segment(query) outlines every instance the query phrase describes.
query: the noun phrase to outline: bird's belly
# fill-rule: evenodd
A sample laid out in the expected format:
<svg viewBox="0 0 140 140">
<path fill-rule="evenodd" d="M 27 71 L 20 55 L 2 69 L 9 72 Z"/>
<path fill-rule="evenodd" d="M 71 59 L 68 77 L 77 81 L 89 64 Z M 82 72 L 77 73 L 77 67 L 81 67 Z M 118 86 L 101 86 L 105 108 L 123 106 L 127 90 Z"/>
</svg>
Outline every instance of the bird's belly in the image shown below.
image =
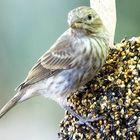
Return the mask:
<svg viewBox="0 0 140 140">
<path fill-rule="evenodd" d="M 54 100 L 60 104 L 64 104 L 62 103 L 65 102 L 68 96 L 73 93 L 90 80 L 92 76 L 92 73 L 94 76 L 94 72 L 93 74 L 92 71 L 87 71 L 87 68 L 83 67 L 85 68 L 77 68 L 66 70 L 64 70 L 55 76 L 53 76 L 37 83 L 32 86 L 29 90 L 28 93 L 32 93 L 37 92 L 42 95 L 46 97 L 50 98 Z"/>
<path fill-rule="evenodd" d="M 38 90 L 36 91 L 40 92 L 38 93 L 46 97 L 48 97 L 60 103 L 64 99 L 65 99 L 78 88 L 77 83 L 78 75 L 78 71 L 73 70 L 75 69 L 72 69 L 68 70 L 64 70 L 55 76 L 53 76 L 40 82 L 37 84 L 35 85 L 38 86 Z"/>
</svg>

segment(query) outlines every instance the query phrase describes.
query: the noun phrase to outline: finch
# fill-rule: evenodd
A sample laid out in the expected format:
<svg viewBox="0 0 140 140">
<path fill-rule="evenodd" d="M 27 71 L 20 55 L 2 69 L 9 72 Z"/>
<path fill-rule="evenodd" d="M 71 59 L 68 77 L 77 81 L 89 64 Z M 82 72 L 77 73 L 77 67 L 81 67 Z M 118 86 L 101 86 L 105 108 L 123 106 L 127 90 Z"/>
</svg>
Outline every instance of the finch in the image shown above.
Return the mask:
<svg viewBox="0 0 140 140">
<path fill-rule="evenodd" d="M 89 81 L 92 80 L 97 73 L 102 67 L 105 62 L 106 58 L 108 54 L 109 46 L 109 36 L 107 31 L 102 21 L 97 13 L 92 8 L 85 6 L 81 6 L 69 12 L 68 19 L 69 29 L 64 32 L 56 41 L 51 47 L 37 62 L 29 72 L 26 79 L 21 83 L 17 89 L 17 93 L 0 111 L 0 118 L 18 103 L 20 103 L 32 97 L 39 95 L 53 99 L 74 116 L 79 119 L 83 119 L 77 113 L 68 107 L 67 102 L 67 97 L 68 97 L 79 89 L 83 86 Z"/>
</svg>

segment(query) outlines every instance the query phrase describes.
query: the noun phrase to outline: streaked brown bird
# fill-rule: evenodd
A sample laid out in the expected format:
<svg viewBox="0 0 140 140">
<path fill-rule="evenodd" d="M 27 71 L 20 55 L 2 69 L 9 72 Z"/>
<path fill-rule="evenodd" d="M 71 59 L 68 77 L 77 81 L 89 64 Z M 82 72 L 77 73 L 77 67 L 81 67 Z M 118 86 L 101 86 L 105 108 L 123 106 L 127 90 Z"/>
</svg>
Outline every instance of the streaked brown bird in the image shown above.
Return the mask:
<svg viewBox="0 0 140 140">
<path fill-rule="evenodd" d="M 69 29 L 63 33 L 51 47 L 37 62 L 29 72 L 27 77 L 23 83 L 21 83 L 17 89 L 17 93 L 0 111 L 0 118 L 18 103 L 20 103 L 28 99 L 37 95 L 42 95 L 51 98 L 57 102 L 80 121 L 89 125 L 86 119 L 79 115 L 74 111 L 67 105 L 67 97 L 85 85 L 88 81 L 92 80 L 97 73 L 102 67 L 105 62 L 108 53 L 109 47 L 109 37 L 106 29 L 104 26 L 102 21 L 97 13 L 90 7 L 83 6 L 77 8 L 70 11 L 68 15 L 68 19 Z"/>
</svg>

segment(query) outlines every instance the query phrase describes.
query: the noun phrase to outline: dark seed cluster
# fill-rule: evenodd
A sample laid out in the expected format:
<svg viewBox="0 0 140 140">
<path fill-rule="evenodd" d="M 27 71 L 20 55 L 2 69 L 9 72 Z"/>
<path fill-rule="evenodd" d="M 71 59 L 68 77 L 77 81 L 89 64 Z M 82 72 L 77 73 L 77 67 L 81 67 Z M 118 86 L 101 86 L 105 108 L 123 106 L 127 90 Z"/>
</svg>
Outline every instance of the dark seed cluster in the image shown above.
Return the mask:
<svg viewBox="0 0 140 140">
<path fill-rule="evenodd" d="M 66 112 L 65 116 L 60 125 L 60 129 L 59 138 L 61 140 L 140 140 L 140 132 L 139 134 L 140 128 L 140 37 L 137 38 L 133 38 L 129 40 L 123 40 L 121 43 L 117 44 L 115 48 L 111 49 L 105 65 L 99 73 L 93 80 L 89 82 L 83 90 L 76 93 L 69 97 L 68 101 L 73 109 L 79 114 L 84 117 L 87 117 L 92 119 L 97 118 L 103 116 L 103 118 L 95 122 L 91 122 L 92 126 L 98 130 L 94 131 L 90 127 L 84 124 L 80 124 L 77 119 L 70 114 Z"/>
</svg>

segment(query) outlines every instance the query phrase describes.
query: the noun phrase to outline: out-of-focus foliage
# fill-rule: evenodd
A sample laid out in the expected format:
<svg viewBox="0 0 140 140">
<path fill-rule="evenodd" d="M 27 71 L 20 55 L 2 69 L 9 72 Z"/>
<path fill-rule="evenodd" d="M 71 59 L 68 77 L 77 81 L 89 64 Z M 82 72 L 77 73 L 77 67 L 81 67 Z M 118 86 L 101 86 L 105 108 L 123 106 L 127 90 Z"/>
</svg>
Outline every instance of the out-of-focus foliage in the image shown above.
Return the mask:
<svg viewBox="0 0 140 140">
<path fill-rule="evenodd" d="M 89 1 L 82 0 L 70 1 L 63 0 L 59 1 L 53 0 L 49 1 L 45 0 L 0 0 L 0 109 L 3 104 L 15 94 L 14 89 L 25 77 L 28 71 L 37 60 L 53 43 L 68 27 L 66 20 L 67 20 L 67 13 L 72 9 L 78 6 L 85 5 L 89 5 Z M 0 120 L 0 139 L 9 140 L 23 140 L 27 139 L 32 140 L 44 140 L 49 139 L 53 140 L 57 139 L 58 126 L 59 122 L 63 116 L 63 112 L 61 108 L 55 103 L 51 101 L 41 98 L 35 98 L 24 103 L 18 106 L 7 114 L 5 117 Z M 133 0 L 128 0 L 126 1 L 117 1 L 117 17 L 116 42 L 120 41 L 124 36 L 128 36 L 128 37 L 140 35 L 140 27 L 139 29 L 140 21 L 140 8 L 139 10 L 140 0 L 131 1 Z"/>
</svg>

